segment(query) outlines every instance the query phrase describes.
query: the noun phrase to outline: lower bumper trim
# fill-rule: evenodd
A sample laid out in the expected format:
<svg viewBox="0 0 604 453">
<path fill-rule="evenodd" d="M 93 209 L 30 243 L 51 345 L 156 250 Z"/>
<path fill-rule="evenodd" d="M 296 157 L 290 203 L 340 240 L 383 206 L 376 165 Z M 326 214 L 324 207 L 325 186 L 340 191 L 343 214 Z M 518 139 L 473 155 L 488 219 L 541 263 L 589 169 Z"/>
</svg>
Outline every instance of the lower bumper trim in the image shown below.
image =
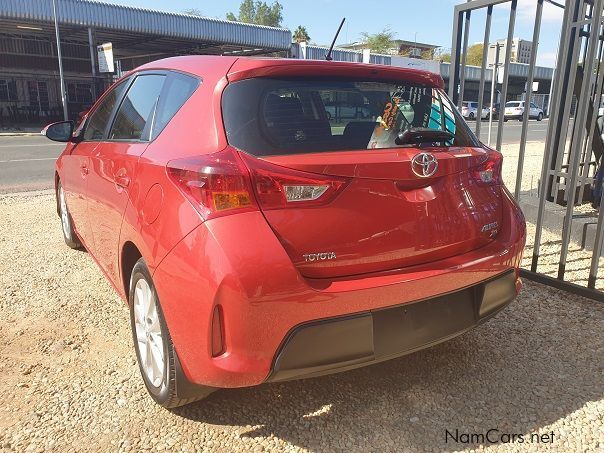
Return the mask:
<svg viewBox="0 0 604 453">
<path fill-rule="evenodd" d="M 276 356 L 268 381 L 279 381 L 318 376 L 351 369 L 411 353 L 447 340 L 465 332 L 492 316 L 512 301 L 516 295 L 516 278 L 514 270 L 474 286 L 426 300 L 358 314 L 306 323 L 296 327 L 289 333 Z"/>
</svg>

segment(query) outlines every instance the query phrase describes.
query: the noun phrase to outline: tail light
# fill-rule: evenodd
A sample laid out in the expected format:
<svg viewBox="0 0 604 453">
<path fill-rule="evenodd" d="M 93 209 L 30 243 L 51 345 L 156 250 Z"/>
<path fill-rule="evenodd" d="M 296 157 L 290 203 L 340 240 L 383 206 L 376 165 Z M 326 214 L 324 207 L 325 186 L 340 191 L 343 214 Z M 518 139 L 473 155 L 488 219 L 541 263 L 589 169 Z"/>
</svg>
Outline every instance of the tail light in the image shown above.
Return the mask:
<svg viewBox="0 0 604 453">
<path fill-rule="evenodd" d="M 248 172 L 236 151 L 227 147 L 224 151 L 198 157 L 174 160 L 169 162 L 167 168 L 168 176 L 193 205 L 204 220 L 238 212 L 257 210 L 257 206 L 253 196 L 249 180 Z"/>
<path fill-rule="evenodd" d="M 349 178 L 316 174 L 286 168 L 242 153 L 241 156 L 250 172 L 252 183 L 258 203 L 262 209 L 276 209 L 292 207 L 308 207 L 326 204 L 330 202 L 342 191 L 349 181 Z"/>
<path fill-rule="evenodd" d="M 479 166 L 474 168 L 472 172 L 474 179 L 480 184 L 497 185 L 502 183 L 502 176 L 501 174 L 503 158 L 502 154 L 494 150 L 490 150 L 488 153 L 488 157 L 486 161 Z"/>
</svg>

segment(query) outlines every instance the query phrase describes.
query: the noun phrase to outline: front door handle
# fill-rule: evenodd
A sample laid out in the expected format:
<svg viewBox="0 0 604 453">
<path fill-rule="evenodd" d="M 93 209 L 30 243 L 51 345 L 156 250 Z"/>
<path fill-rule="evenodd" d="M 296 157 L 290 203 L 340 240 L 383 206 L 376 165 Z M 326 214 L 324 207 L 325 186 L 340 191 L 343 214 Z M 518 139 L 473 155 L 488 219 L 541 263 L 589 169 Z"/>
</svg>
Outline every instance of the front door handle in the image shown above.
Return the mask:
<svg viewBox="0 0 604 453">
<path fill-rule="evenodd" d="M 130 179 L 125 170 L 126 169 L 120 169 L 116 174 L 114 177 L 114 181 L 117 186 L 124 188 L 128 187 L 129 183 L 130 183 Z"/>
<path fill-rule="evenodd" d="M 86 177 L 89 173 L 89 171 L 86 165 L 84 164 L 82 164 L 80 168 L 81 169 L 81 173 L 82 177 Z"/>
</svg>

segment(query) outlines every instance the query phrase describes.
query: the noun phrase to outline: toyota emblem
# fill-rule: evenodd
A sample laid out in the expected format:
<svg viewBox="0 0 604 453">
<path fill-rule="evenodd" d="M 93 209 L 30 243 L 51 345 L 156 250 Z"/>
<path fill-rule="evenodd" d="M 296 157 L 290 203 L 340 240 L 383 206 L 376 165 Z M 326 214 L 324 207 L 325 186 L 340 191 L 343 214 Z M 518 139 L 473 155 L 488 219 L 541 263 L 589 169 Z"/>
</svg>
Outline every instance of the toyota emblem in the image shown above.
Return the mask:
<svg viewBox="0 0 604 453">
<path fill-rule="evenodd" d="M 411 162 L 412 169 L 415 174 L 420 177 L 429 177 L 435 174 L 438 168 L 438 162 L 435 156 L 430 153 L 423 152 L 414 156 Z"/>
</svg>

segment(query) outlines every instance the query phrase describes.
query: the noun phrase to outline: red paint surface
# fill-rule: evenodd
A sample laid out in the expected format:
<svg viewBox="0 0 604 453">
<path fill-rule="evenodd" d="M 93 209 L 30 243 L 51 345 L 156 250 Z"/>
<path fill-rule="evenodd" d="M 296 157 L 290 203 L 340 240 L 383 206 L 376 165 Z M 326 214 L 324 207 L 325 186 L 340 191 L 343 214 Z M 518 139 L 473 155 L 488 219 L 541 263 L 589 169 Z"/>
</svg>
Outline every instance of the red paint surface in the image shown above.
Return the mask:
<svg viewBox="0 0 604 453">
<path fill-rule="evenodd" d="M 221 388 L 260 384 L 268 376 L 273 358 L 286 334 L 297 324 L 316 319 L 367 311 L 427 298 L 469 286 L 519 266 L 525 239 L 524 216 L 503 185 L 479 185 L 470 170 L 487 160 L 487 148 L 433 150 L 441 165 L 433 177 L 419 180 L 412 172 L 410 161 L 418 149 L 396 149 L 308 154 L 265 158 L 265 164 L 313 174 L 318 178 L 343 177 L 347 182 L 332 200 L 322 205 L 261 210 L 255 202 L 251 209 L 205 221 L 165 171 L 172 161 L 203 156 L 227 149 L 220 104 L 222 91 L 229 81 L 262 76 L 355 76 L 376 79 L 401 79 L 431 86 L 443 86 L 440 77 L 424 72 L 383 66 L 329 62 L 225 57 L 178 57 L 150 63 L 138 69 L 171 69 L 193 74 L 203 81 L 156 140 L 150 143 L 96 142 L 69 143 L 57 162 L 57 172 L 65 188 L 77 233 L 122 298 L 128 282 L 122 280 L 122 253 L 127 242 L 135 245 L 149 266 L 175 347 L 189 380 Z M 211 319 L 216 303 L 222 307 L 226 353 L 212 358 Z M 338 259 L 308 263 L 302 254 L 334 251 Z M 499 233 L 493 238 L 480 227 L 497 221 Z"/>
</svg>

